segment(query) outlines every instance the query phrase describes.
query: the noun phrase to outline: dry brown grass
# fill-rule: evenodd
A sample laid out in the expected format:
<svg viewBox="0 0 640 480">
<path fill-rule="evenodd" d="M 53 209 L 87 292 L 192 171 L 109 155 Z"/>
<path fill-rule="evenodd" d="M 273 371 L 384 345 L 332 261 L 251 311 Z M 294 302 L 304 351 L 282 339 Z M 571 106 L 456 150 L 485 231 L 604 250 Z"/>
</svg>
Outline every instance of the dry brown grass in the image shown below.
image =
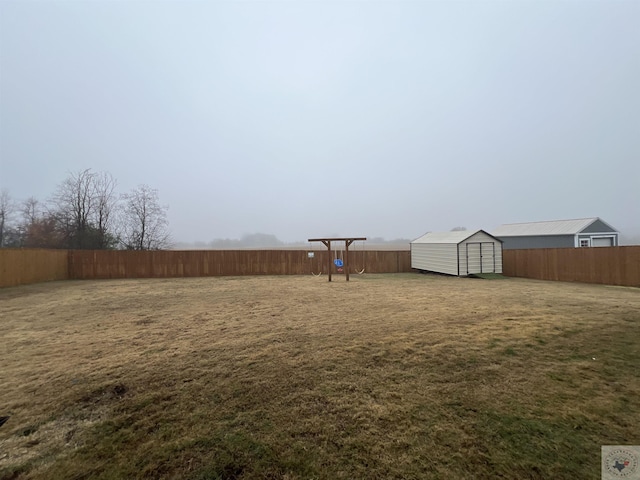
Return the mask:
<svg viewBox="0 0 640 480">
<path fill-rule="evenodd" d="M 601 444 L 640 444 L 640 293 L 638 289 L 511 279 L 491 281 L 414 274 L 357 276 L 347 285 L 341 277 L 329 284 L 324 277 L 262 277 L 59 282 L 0 290 L 0 415 L 12 416 L 0 430 L 0 478 L 599 478 L 599 453 Z"/>
</svg>

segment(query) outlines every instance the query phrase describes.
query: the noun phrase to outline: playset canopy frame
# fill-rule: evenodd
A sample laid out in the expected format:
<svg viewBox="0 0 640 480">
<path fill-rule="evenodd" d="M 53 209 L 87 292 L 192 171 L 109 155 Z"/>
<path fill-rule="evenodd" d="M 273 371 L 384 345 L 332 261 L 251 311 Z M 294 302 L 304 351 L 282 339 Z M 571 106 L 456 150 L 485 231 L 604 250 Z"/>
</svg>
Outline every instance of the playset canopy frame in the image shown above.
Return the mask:
<svg viewBox="0 0 640 480">
<path fill-rule="evenodd" d="M 332 280 L 332 275 L 331 242 L 345 242 L 344 269 L 346 281 L 349 281 L 349 265 L 348 261 L 349 253 L 349 246 L 355 241 L 365 241 L 368 239 L 365 237 L 345 237 L 343 238 L 320 238 L 308 239 L 309 242 L 322 242 L 328 249 L 329 254 L 327 258 L 328 258 L 328 281 L 331 282 Z"/>
</svg>

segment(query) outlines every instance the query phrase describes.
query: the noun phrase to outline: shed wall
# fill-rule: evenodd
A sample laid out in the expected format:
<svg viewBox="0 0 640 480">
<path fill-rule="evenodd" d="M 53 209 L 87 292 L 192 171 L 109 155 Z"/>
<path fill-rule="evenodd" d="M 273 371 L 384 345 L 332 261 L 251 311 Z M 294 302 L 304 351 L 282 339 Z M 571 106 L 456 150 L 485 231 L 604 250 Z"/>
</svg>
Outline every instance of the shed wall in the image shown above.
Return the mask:
<svg viewBox="0 0 640 480">
<path fill-rule="evenodd" d="M 575 247 L 575 239 L 574 235 L 544 235 L 542 236 L 529 236 L 507 237 L 499 237 L 503 242 L 503 249 L 507 250 L 516 249 L 547 248 L 571 248 Z"/>
<path fill-rule="evenodd" d="M 458 249 L 456 244 L 411 244 L 411 268 L 453 275 L 458 275 L 458 260 L 457 253 Z"/>
<path fill-rule="evenodd" d="M 498 242 L 496 245 L 496 256 L 495 260 L 496 268 L 496 273 L 503 273 L 503 245 Z"/>
</svg>

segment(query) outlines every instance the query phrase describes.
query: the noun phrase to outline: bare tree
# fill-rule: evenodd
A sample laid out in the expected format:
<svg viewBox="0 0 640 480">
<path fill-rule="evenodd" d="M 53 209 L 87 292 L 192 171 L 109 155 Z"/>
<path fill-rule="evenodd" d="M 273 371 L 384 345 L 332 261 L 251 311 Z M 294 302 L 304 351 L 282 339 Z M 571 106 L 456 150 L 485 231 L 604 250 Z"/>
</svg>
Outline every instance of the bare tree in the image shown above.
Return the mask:
<svg viewBox="0 0 640 480">
<path fill-rule="evenodd" d="M 113 217 L 118 199 L 115 193 L 116 181 L 109 173 L 96 173 L 88 169 L 76 173 L 71 173 L 58 187 L 52 201 L 52 214 L 55 218 L 57 227 L 67 248 L 76 248 L 83 249 L 90 248 L 101 249 L 116 247 L 117 239 L 112 230 Z"/>
<path fill-rule="evenodd" d="M 21 205 L 21 211 L 23 220 L 23 224 L 27 225 L 31 225 L 35 223 L 40 218 L 41 214 L 40 202 L 34 197 L 30 197 L 23 201 Z"/>
<path fill-rule="evenodd" d="M 109 173 L 104 172 L 94 175 L 93 182 L 94 207 L 92 213 L 92 220 L 98 234 L 97 243 L 97 248 L 103 249 L 112 248 L 117 245 L 117 238 L 113 231 L 114 217 L 118 201 L 118 198 L 115 193 L 117 182 Z"/>
<path fill-rule="evenodd" d="M 44 218 L 43 210 L 38 200 L 32 196 L 21 202 L 19 209 L 21 215 L 21 219 L 17 228 L 15 246 L 33 246 L 31 247 L 39 246 L 46 247 L 49 245 L 43 244 L 42 239 L 30 238 L 42 229 L 36 227 Z"/>
<path fill-rule="evenodd" d="M 462 231 L 466 231 L 467 229 L 466 227 L 456 226 L 458 227 L 454 227 L 450 230 L 453 232 Z"/>
<path fill-rule="evenodd" d="M 168 230 L 167 212 L 168 207 L 160 205 L 157 190 L 145 185 L 140 185 L 130 193 L 123 195 L 123 229 L 121 241 L 124 248 L 134 250 L 156 250 L 170 247 L 170 236 Z"/>
<path fill-rule="evenodd" d="M 32 197 L 18 204 L 12 201 L 7 191 L 3 190 L 0 194 L 0 247 L 32 247 L 55 248 L 62 247 L 56 228 L 54 216 L 47 216 L 40 207 L 38 200 Z"/>
<path fill-rule="evenodd" d="M 0 191 L 0 247 L 5 246 L 7 238 L 7 232 L 10 227 L 11 218 L 15 209 L 15 207 L 9 193 L 5 188 Z"/>
<path fill-rule="evenodd" d="M 85 170 L 70 174 L 58 187 L 52 199 L 54 214 L 59 228 L 69 248 L 90 248 L 90 218 L 93 207 L 93 181 L 94 175 L 89 168 Z"/>
</svg>

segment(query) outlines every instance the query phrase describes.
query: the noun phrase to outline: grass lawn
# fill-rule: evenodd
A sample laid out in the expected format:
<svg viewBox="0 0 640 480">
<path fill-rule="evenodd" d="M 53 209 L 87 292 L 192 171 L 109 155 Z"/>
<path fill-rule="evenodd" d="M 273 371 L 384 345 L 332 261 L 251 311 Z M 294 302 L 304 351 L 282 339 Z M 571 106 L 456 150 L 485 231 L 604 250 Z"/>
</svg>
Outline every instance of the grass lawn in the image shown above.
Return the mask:
<svg viewBox="0 0 640 480">
<path fill-rule="evenodd" d="M 223 479 L 485 479 L 600 479 L 600 445 L 640 444 L 640 289 L 511 279 L 497 281 L 414 274 L 366 275 L 326 282 L 326 277 L 298 276 L 56 282 L 0 290 L 0 416 L 11 416 L 0 429 L 0 478 L 112 479 L 129 478 Z"/>
</svg>

